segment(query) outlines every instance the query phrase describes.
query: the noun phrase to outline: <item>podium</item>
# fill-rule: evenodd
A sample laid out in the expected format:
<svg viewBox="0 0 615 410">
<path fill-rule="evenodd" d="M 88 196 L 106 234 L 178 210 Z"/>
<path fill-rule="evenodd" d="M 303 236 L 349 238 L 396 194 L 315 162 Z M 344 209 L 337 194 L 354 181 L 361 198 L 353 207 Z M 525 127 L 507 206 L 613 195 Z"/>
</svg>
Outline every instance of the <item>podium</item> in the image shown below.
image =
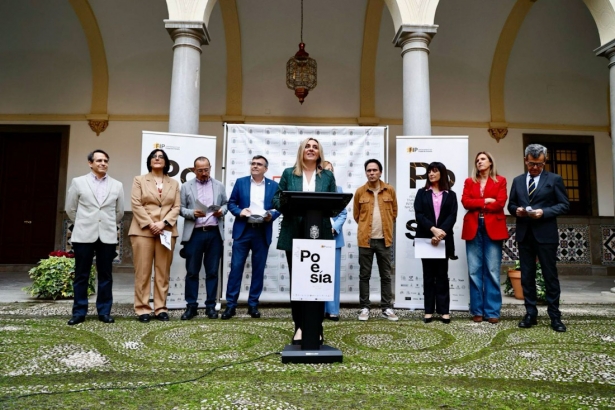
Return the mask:
<svg viewBox="0 0 615 410">
<path fill-rule="evenodd" d="M 286 216 L 298 216 L 303 218 L 303 237 L 294 239 L 322 239 L 322 222 L 323 218 L 328 218 L 338 215 L 347 205 L 354 196 L 349 193 L 283 191 L 280 196 L 281 212 Z M 331 363 L 343 361 L 343 356 L 340 350 L 327 345 L 321 345 L 320 334 L 320 327 L 323 320 L 321 306 L 319 309 L 319 303 L 325 303 L 321 301 L 308 301 L 302 297 L 303 324 L 302 331 L 302 345 L 286 345 L 282 352 L 282 363 Z M 332 267 L 329 271 L 334 272 L 334 260 L 321 261 Z M 296 280 L 291 280 L 291 295 L 293 294 L 292 286 L 295 286 Z M 294 272 L 296 265 L 293 265 Z"/>
</svg>

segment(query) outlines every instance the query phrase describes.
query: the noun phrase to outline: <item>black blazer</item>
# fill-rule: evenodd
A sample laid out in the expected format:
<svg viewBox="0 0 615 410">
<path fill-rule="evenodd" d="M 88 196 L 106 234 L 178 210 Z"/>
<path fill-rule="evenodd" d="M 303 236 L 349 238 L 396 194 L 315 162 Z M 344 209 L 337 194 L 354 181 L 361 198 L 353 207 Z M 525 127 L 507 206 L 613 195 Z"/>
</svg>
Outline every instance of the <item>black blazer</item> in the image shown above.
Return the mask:
<svg viewBox="0 0 615 410">
<path fill-rule="evenodd" d="M 539 181 L 535 192 L 531 206 L 534 209 L 543 209 L 543 216 L 538 219 L 533 219 L 529 217 L 522 218 L 516 217 L 516 239 L 519 243 L 524 240 L 527 230 L 531 229 L 538 243 L 558 243 L 559 239 L 556 216 L 568 213 L 569 207 L 569 203 L 565 187 L 562 178 L 557 174 L 546 171 L 542 171 Z M 524 173 L 513 180 L 509 197 L 508 211 L 512 216 L 516 215 L 517 208 L 530 206 L 526 179 L 528 173 Z"/>
<path fill-rule="evenodd" d="M 444 192 L 439 216 L 436 222 L 431 190 L 419 189 L 415 198 L 414 205 L 415 215 L 417 222 L 416 238 L 431 238 L 435 235 L 429 230 L 434 226 L 443 230 L 446 232 L 445 242 L 446 256 L 452 259 L 458 259 L 455 255 L 455 248 L 453 232 L 453 228 L 456 222 L 458 210 L 458 204 L 456 194 L 452 191 Z"/>
</svg>

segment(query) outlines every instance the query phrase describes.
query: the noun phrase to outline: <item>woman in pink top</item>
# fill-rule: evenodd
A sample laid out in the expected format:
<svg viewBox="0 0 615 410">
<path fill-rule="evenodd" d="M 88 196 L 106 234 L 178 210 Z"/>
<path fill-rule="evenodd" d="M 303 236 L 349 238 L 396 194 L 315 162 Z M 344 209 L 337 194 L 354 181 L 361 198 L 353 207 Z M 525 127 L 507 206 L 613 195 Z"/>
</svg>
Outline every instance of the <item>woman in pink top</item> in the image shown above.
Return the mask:
<svg viewBox="0 0 615 410">
<path fill-rule="evenodd" d="M 451 185 L 445 165 L 439 162 L 433 162 L 427 166 L 428 179 L 424 188 L 418 190 L 414 203 L 415 216 L 417 223 L 416 238 L 429 238 L 433 246 L 437 246 L 441 241 L 445 242 L 446 257 L 441 259 L 422 259 L 423 273 L 424 301 L 425 312 L 423 322 L 428 323 L 432 321 L 434 312 L 440 314 L 443 323 L 450 323 L 450 313 L 449 309 L 450 301 L 448 274 L 448 259 L 458 259 L 455 255 L 455 248 L 453 234 L 453 228 L 457 217 L 458 205 L 455 192 L 450 190 Z"/>
</svg>

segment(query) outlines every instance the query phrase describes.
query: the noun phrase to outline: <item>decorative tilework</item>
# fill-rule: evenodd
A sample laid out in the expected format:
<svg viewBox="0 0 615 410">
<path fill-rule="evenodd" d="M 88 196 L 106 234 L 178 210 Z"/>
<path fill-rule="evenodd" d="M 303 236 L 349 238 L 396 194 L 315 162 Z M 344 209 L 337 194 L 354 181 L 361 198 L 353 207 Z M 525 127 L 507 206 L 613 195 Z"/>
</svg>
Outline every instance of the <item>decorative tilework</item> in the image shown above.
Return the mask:
<svg viewBox="0 0 615 410">
<path fill-rule="evenodd" d="M 615 225 L 601 225 L 601 233 L 602 263 L 604 265 L 615 265 Z"/>
<path fill-rule="evenodd" d="M 502 264 L 514 264 L 514 261 L 519 259 L 517 246 L 516 239 L 516 224 L 507 224 L 508 232 L 510 238 L 503 242 L 502 257 Z"/>
<path fill-rule="evenodd" d="M 591 265 L 591 258 L 589 234 L 589 226 L 585 225 L 559 224 L 558 231 L 560 239 L 557 258 L 560 263 L 573 264 L 584 264 Z"/>
<path fill-rule="evenodd" d="M 72 250 L 71 234 L 72 235 L 73 222 L 65 218 L 63 229 L 63 249 L 66 253 Z M 118 243 L 116 249 L 116 253 L 117 255 L 112 262 L 117 264 L 121 263 L 123 252 L 123 221 L 117 225 L 118 239 Z"/>
<path fill-rule="evenodd" d="M 560 240 L 557 255 L 558 264 L 584 264 L 591 265 L 591 257 L 589 237 L 589 226 L 577 224 L 559 224 L 558 231 Z M 504 242 L 502 264 L 513 264 L 518 258 L 518 250 L 516 240 L 516 228 L 514 224 L 507 224 L 510 238 Z M 615 250 L 615 225 L 611 230 L 611 241 Z M 615 251 L 611 252 L 612 264 L 615 265 Z M 604 241 L 604 229 L 603 231 L 603 243 Z"/>
</svg>

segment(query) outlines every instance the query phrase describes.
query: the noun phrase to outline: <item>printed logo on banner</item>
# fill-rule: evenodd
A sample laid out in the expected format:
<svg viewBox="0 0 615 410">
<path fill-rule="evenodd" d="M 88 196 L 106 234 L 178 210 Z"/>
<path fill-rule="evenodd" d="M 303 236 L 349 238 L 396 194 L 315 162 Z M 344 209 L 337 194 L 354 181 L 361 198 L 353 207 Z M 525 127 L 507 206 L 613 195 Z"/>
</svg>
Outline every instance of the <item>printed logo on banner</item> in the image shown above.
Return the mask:
<svg viewBox="0 0 615 410">
<path fill-rule="evenodd" d="M 163 143 L 154 143 L 153 145 L 154 149 L 174 150 L 179 150 L 182 149 L 178 146 L 165 144 Z"/>
</svg>

